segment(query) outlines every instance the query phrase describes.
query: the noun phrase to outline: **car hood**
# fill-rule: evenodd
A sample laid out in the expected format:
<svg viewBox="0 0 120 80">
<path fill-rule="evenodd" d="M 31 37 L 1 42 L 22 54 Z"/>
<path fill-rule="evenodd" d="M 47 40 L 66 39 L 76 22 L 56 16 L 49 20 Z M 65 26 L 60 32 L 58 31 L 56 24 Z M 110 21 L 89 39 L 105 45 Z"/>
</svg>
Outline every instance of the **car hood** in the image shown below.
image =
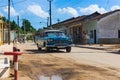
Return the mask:
<svg viewBox="0 0 120 80">
<path fill-rule="evenodd" d="M 47 36 L 46 39 L 50 39 L 57 40 L 66 40 L 70 39 L 66 36 Z"/>
</svg>

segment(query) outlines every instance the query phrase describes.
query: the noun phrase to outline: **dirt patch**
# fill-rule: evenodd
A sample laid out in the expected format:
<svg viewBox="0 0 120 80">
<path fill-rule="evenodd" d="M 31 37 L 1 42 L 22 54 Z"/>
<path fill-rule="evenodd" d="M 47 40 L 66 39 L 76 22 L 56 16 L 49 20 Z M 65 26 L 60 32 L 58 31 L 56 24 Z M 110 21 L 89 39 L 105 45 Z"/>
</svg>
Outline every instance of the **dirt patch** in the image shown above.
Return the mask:
<svg viewBox="0 0 120 80">
<path fill-rule="evenodd" d="M 98 67 L 85 64 L 78 64 L 71 60 L 64 59 L 51 56 L 52 55 L 38 54 L 34 55 L 30 54 L 24 54 L 26 55 L 22 55 L 20 60 L 19 63 L 19 70 L 25 75 L 22 75 L 22 76 L 26 75 L 30 77 L 31 79 L 36 80 L 40 80 L 37 78 L 41 75 L 45 75 L 48 76 L 53 75 L 57 75 L 55 74 L 62 76 L 62 79 L 65 80 L 120 80 L 120 76 L 119 78 L 116 74 L 115 76 L 115 71 L 114 73 L 107 69 L 100 68 Z M 21 77 L 21 72 L 20 75 Z"/>
</svg>

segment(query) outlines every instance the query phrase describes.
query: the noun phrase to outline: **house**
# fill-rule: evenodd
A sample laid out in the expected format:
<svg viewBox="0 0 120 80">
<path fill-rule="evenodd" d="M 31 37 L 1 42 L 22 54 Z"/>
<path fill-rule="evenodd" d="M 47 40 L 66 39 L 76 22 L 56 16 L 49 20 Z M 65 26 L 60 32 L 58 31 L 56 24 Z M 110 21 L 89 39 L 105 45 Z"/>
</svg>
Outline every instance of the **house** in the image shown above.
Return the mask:
<svg viewBox="0 0 120 80">
<path fill-rule="evenodd" d="M 75 18 L 71 18 L 67 20 L 61 22 L 57 24 L 52 25 L 53 28 L 56 29 L 60 29 L 65 32 L 66 35 L 71 37 L 72 38 L 74 43 L 76 43 L 76 44 L 81 42 L 82 40 L 82 22 L 81 24 L 82 20 L 82 18 L 83 20 L 85 16 L 86 18 L 85 14 L 84 16 L 80 16 Z"/>
<path fill-rule="evenodd" d="M 0 16 L 0 45 L 1 45 L 8 42 L 8 28 L 6 23 L 2 21 L 2 16 Z M 12 42 L 17 36 L 16 31 L 10 31 L 10 41 Z"/>
<path fill-rule="evenodd" d="M 88 20 L 88 21 L 83 23 L 83 27 L 82 31 L 85 31 L 89 34 L 90 38 L 90 43 L 98 43 L 102 44 L 107 43 L 120 43 L 120 10 L 117 10 L 113 11 L 106 13 L 100 15 Z"/>
<path fill-rule="evenodd" d="M 89 15 L 85 15 L 74 18 L 69 19 L 58 23 L 57 24 L 53 24 L 52 27 L 56 29 L 62 29 L 67 35 L 72 37 L 73 38 L 73 42 L 76 44 L 83 44 L 84 42 L 83 38 L 83 34 L 84 32 L 88 34 L 89 36 L 89 43 L 93 44 L 102 43 L 120 43 L 120 10 L 116 10 L 114 11 L 109 12 L 102 14 L 101 14 L 97 12 L 94 13 Z"/>
<path fill-rule="evenodd" d="M 10 66 L 9 58 L 0 54 L 0 79 L 5 78 L 9 76 Z M 4 28 L 4 22 L 2 20 L 2 16 L 0 14 L 0 45 L 3 45 L 4 43 L 4 37 L 5 39 L 4 32 L 5 34 L 4 30 L 5 26 Z"/>
<path fill-rule="evenodd" d="M 3 25 L 2 16 L 0 14 L 0 45 L 2 45 L 4 41 L 4 26 Z"/>
<path fill-rule="evenodd" d="M 74 18 L 69 19 L 64 21 L 57 24 L 54 24 L 53 27 L 56 28 L 60 29 L 64 29 L 64 30 L 67 35 L 72 37 L 74 43 L 77 44 L 83 44 L 83 31 L 84 27 L 83 29 L 84 24 L 83 26 L 84 22 L 87 22 L 88 20 L 97 16 L 101 14 L 97 12 L 94 13 L 89 15 L 85 15 Z"/>
</svg>

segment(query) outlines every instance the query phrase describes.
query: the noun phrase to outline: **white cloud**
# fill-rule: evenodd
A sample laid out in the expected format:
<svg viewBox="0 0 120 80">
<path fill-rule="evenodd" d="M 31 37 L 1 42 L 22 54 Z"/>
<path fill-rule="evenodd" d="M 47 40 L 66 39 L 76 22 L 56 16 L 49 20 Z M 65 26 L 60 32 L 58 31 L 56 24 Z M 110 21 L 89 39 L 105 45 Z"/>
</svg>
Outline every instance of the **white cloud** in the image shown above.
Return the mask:
<svg viewBox="0 0 120 80">
<path fill-rule="evenodd" d="M 45 18 L 49 16 L 49 14 L 43 10 L 42 10 L 41 6 L 37 5 L 30 5 L 29 7 L 28 5 L 28 10 L 34 14 L 42 18 Z"/>
<path fill-rule="evenodd" d="M 59 8 L 58 11 L 58 12 L 63 13 L 71 14 L 72 16 L 77 17 L 79 15 L 77 11 L 76 9 L 75 11 L 75 9 L 71 7 L 66 7 L 68 8 L 61 8 L 63 9 Z"/>
<path fill-rule="evenodd" d="M 114 6 L 113 6 L 110 8 L 112 11 L 118 9 L 120 9 L 120 6 L 116 5 Z"/>
<path fill-rule="evenodd" d="M 12 7 L 10 7 L 10 15 L 12 16 L 16 16 L 20 14 L 18 13 L 17 13 L 15 9 Z M 8 6 L 7 6 L 3 8 L 3 11 L 8 13 Z"/>
<path fill-rule="evenodd" d="M 96 11 L 100 13 L 103 13 L 108 12 L 103 8 L 102 7 L 100 8 L 97 4 L 93 4 L 91 5 L 87 6 L 89 7 L 84 8 L 80 8 L 80 12 L 84 14 L 90 14 L 96 12 Z"/>
</svg>

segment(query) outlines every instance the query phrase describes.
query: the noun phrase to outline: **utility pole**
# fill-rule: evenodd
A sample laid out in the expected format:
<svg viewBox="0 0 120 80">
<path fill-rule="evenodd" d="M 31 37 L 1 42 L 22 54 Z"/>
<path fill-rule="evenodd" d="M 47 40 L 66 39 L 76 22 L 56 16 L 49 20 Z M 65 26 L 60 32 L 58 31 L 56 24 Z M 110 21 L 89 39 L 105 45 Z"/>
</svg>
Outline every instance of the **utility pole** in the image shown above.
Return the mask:
<svg viewBox="0 0 120 80">
<path fill-rule="evenodd" d="M 8 0 L 8 43 L 10 46 L 10 0 Z"/>
<path fill-rule="evenodd" d="M 54 0 L 48 0 L 49 4 L 49 10 L 50 22 L 50 28 L 52 24 L 52 22 L 51 11 L 51 2 Z"/>
<path fill-rule="evenodd" d="M 23 22 L 24 32 L 24 44 L 26 40 L 26 25 L 25 27 L 26 23 L 25 25 L 26 20 L 24 19 L 23 18 Z"/>
<path fill-rule="evenodd" d="M 47 26 L 48 28 L 49 21 L 49 17 L 47 17 Z"/>
<path fill-rule="evenodd" d="M 17 22 L 19 28 L 19 26 L 19 16 L 17 16 Z M 20 35 L 19 37 L 20 33 L 18 28 L 18 32 L 17 30 L 18 34 L 18 41 L 20 37 Z"/>
<path fill-rule="evenodd" d="M 25 19 L 23 19 L 23 23 L 24 31 L 24 38 L 26 36 L 26 32 L 25 23 Z"/>
</svg>

